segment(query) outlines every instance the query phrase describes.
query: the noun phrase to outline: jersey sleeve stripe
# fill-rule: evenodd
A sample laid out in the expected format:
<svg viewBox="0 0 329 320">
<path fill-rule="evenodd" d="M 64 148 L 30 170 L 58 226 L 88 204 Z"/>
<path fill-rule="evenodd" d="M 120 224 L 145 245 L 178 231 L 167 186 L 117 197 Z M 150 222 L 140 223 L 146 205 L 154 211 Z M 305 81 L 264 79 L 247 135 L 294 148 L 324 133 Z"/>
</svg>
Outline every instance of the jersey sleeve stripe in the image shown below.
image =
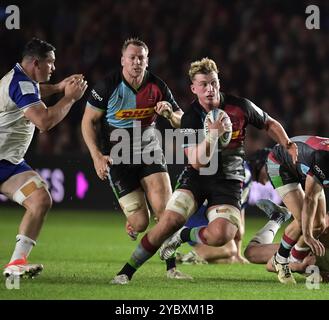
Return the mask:
<svg viewBox="0 0 329 320">
<path fill-rule="evenodd" d="M 91 104 L 89 103 L 91 102 L 87 102 L 86 106 L 98 111 L 103 112 L 104 112 L 106 111 L 102 109 L 95 106 Z"/>
<path fill-rule="evenodd" d="M 34 102 L 27 105 L 19 108 L 19 109 L 24 111 L 25 112 L 28 108 L 33 106 L 36 105 L 40 104 L 41 102 L 41 100 Z"/>
</svg>

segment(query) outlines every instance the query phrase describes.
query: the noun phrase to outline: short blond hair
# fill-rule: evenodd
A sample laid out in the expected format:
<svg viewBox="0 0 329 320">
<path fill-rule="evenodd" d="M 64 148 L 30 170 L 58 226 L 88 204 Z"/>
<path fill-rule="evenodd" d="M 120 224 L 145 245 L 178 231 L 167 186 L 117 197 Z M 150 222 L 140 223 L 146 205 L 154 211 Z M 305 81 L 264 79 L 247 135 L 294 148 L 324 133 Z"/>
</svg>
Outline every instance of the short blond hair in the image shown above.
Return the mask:
<svg viewBox="0 0 329 320">
<path fill-rule="evenodd" d="M 126 39 L 122 47 L 122 54 L 124 53 L 127 48 L 130 44 L 135 46 L 142 47 L 145 49 L 147 56 L 149 52 L 149 51 L 148 47 L 145 42 L 137 38 L 128 38 L 130 39 Z"/>
<path fill-rule="evenodd" d="M 211 59 L 207 58 L 203 58 L 200 60 L 198 60 L 191 63 L 189 71 L 189 76 L 191 81 L 193 81 L 196 74 L 200 73 L 201 74 L 208 74 L 212 72 L 216 72 L 216 74 L 218 73 L 218 69 L 216 63 Z"/>
</svg>

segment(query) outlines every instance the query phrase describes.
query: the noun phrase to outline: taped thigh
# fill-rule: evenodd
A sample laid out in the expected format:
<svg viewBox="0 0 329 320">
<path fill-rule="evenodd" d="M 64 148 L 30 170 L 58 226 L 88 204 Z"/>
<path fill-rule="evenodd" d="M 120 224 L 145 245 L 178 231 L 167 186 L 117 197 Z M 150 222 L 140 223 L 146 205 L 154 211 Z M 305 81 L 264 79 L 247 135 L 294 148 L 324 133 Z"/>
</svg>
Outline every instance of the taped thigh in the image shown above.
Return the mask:
<svg viewBox="0 0 329 320">
<path fill-rule="evenodd" d="M 144 192 L 140 191 L 134 191 L 120 198 L 119 199 L 119 203 L 123 211 L 127 218 L 138 211 L 144 211 L 148 214 L 148 209 L 145 198 Z"/>
<path fill-rule="evenodd" d="M 35 175 L 27 180 L 12 196 L 13 200 L 21 205 L 22 205 L 25 200 L 29 197 L 30 197 L 33 192 L 38 189 L 43 188 L 49 193 L 47 184 L 46 183 L 39 175 Z"/>
<path fill-rule="evenodd" d="M 186 220 L 196 211 L 197 207 L 196 201 L 193 198 L 190 194 L 177 190 L 176 190 L 171 197 L 167 204 L 166 209 L 166 210 L 170 210 L 182 215 Z"/>
<path fill-rule="evenodd" d="M 289 192 L 294 191 L 299 189 L 300 184 L 293 182 L 295 183 L 290 183 L 282 186 L 275 189 L 278 193 L 282 199 L 286 196 Z"/>
<path fill-rule="evenodd" d="M 242 224 L 241 219 L 241 214 L 239 209 L 233 206 L 229 205 L 221 205 L 214 208 L 212 209 L 207 212 L 207 216 L 209 221 L 209 223 L 213 221 L 218 218 L 223 218 L 230 221 L 233 224 L 239 229 L 241 229 Z"/>
</svg>

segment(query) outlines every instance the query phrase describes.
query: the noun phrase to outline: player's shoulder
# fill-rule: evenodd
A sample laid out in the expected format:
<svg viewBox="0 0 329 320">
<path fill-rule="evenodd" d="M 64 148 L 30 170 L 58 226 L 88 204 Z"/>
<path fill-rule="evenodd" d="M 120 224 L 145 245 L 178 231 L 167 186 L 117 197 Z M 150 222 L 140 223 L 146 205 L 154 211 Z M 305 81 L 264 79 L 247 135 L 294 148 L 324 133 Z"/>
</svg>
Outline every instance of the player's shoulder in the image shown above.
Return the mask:
<svg viewBox="0 0 329 320">
<path fill-rule="evenodd" d="M 113 92 L 120 84 L 122 81 L 122 75 L 121 70 L 114 70 L 96 81 L 92 88 L 91 93 L 91 99 L 93 99 L 97 100 L 101 102 L 106 100 L 109 94 Z"/>
<path fill-rule="evenodd" d="M 22 83 L 20 82 L 28 83 L 34 86 L 37 86 L 37 82 L 28 77 L 28 76 L 24 71 L 21 66 L 17 63 L 13 69 L 11 75 L 12 75 L 11 82 L 11 83 L 16 85 L 17 84 Z"/>
<path fill-rule="evenodd" d="M 234 95 L 230 94 L 226 94 L 224 97 L 224 102 L 225 106 L 224 108 L 229 105 L 237 108 L 243 111 L 244 114 L 248 115 L 249 120 L 251 121 L 248 122 L 254 125 L 258 128 L 261 129 L 263 128 L 265 123 L 268 119 L 268 114 L 263 110 L 259 107 L 252 101 L 247 98 Z"/>
<path fill-rule="evenodd" d="M 226 105 L 230 105 L 242 107 L 248 105 L 251 101 L 246 98 L 230 93 L 225 93 L 221 92 L 221 94 Z"/>
<path fill-rule="evenodd" d="M 13 69 L 8 73 L 9 87 L 9 92 L 10 96 L 12 96 L 16 94 L 26 95 L 33 94 L 39 94 L 39 84 L 35 81 L 30 78 L 24 71 L 22 67 L 17 63 Z"/>
<path fill-rule="evenodd" d="M 184 110 L 184 113 L 181 120 L 182 123 L 187 123 L 197 125 L 199 128 L 200 122 L 202 125 L 204 119 L 206 115 L 206 113 L 202 108 L 198 102 L 197 100 L 194 100 L 186 110 Z"/>
<path fill-rule="evenodd" d="M 3 87 L 10 85 L 15 74 L 15 70 L 14 68 L 12 69 L 5 74 L 0 80 L 0 86 Z"/>
<path fill-rule="evenodd" d="M 182 116 L 189 117 L 202 117 L 202 113 L 203 114 L 205 115 L 206 113 L 202 108 L 197 99 L 195 99 L 184 112 L 184 115 Z"/>
<path fill-rule="evenodd" d="M 122 82 L 122 74 L 121 70 L 117 69 L 108 73 L 97 81 L 95 85 L 95 86 L 100 87 L 110 87 L 119 83 Z"/>
<path fill-rule="evenodd" d="M 153 83 L 161 87 L 167 86 L 164 80 L 157 75 L 152 72 L 148 70 L 147 69 L 146 74 L 147 79 L 146 81 L 150 83 Z"/>
</svg>

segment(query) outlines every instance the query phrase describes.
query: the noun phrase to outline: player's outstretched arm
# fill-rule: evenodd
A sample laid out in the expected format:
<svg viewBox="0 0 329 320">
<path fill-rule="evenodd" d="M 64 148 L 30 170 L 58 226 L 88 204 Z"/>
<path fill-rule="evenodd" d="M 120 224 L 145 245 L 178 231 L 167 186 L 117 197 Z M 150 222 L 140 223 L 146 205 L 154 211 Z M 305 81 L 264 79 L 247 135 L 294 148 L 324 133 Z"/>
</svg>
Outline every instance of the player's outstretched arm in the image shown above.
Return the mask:
<svg viewBox="0 0 329 320">
<path fill-rule="evenodd" d="M 71 108 L 74 103 L 82 97 L 87 88 L 87 82 L 81 79 L 71 79 L 71 81 L 65 85 L 65 93 L 64 97 L 59 100 L 53 107 L 47 108 L 45 104 L 41 102 L 28 108 L 24 113 L 25 117 L 35 124 L 35 126 L 39 128 L 41 132 L 49 130 L 61 121 L 67 115 Z"/>
<path fill-rule="evenodd" d="M 85 77 L 81 74 L 74 74 L 68 77 L 56 84 L 40 84 L 41 99 L 58 93 L 63 93 L 67 84 L 71 82 L 71 80 L 82 79 Z"/>
<path fill-rule="evenodd" d="M 286 148 L 287 149 L 289 154 L 291 155 L 293 163 L 296 163 L 298 154 L 298 150 L 297 145 L 290 140 L 285 130 L 280 123 L 276 120 L 270 117 L 269 117 L 266 123 L 266 130 L 268 135 L 275 141 Z"/>
</svg>

